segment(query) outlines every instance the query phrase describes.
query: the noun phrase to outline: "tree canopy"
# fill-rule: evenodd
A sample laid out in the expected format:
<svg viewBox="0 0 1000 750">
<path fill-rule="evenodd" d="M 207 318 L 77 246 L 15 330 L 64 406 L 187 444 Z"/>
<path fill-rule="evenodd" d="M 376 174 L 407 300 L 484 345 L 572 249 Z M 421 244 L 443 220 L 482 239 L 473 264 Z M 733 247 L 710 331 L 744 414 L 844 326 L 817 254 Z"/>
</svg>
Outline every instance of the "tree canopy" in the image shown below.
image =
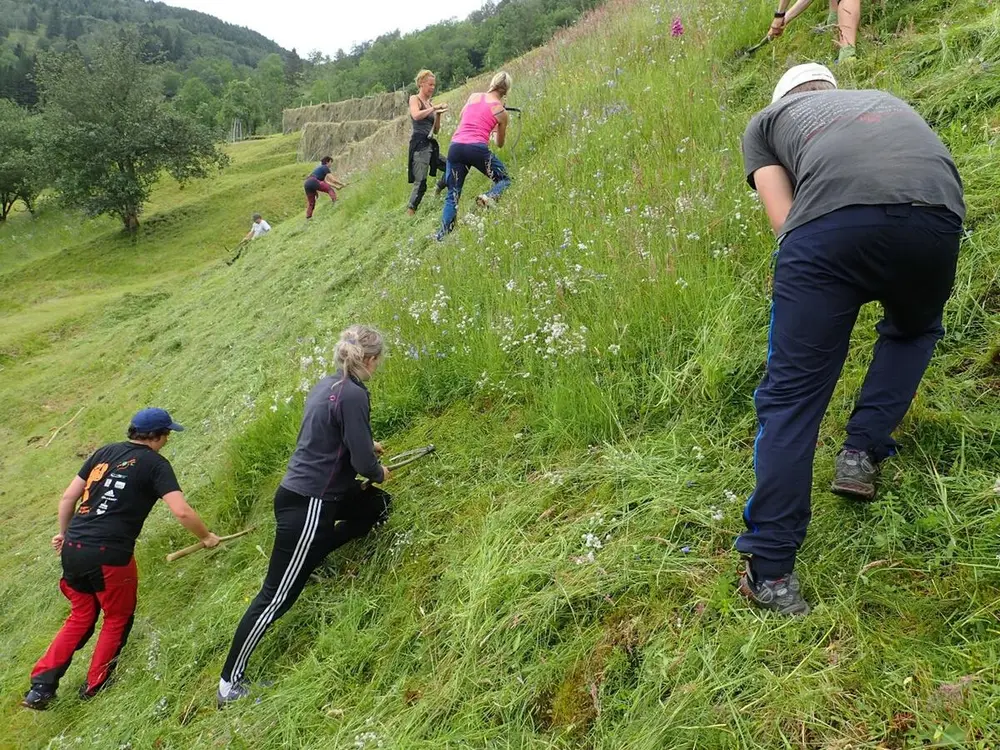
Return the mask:
<svg viewBox="0 0 1000 750">
<path fill-rule="evenodd" d="M 42 188 L 45 174 L 39 155 L 38 118 L 30 115 L 10 100 L 0 99 L 0 221 L 5 221 L 16 200 L 22 201 L 29 210 L 33 209 L 35 200 Z"/>
<path fill-rule="evenodd" d="M 99 47 L 97 54 L 87 62 L 78 51 L 49 56 L 40 64 L 37 76 L 41 94 L 44 149 L 48 168 L 56 174 L 58 187 L 67 202 L 91 215 L 106 214 L 118 217 L 127 231 L 134 232 L 152 187 L 164 170 L 180 181 L 207 175 L 211 166 L 225 163 L 210 130 L 164 101 L 156 69 L 143 62 L 143 39 L 135 30 L 123 29 Z"/>
</svg>

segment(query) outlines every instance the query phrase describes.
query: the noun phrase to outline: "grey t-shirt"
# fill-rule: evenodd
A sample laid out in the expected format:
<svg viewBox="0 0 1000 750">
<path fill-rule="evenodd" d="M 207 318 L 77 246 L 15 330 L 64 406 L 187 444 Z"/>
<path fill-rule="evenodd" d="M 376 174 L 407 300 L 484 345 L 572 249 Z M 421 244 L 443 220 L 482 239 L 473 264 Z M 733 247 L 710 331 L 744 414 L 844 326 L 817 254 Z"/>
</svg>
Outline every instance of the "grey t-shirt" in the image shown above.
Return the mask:
<svg viewBox="0 0 1000 750">
<path fill-rule="evenodd" d="M 344 377 L 338 372 L 319 381 L 306 398 L 304 413 L 295 451 L 289 461 L 281 486 L 300 495 L 331 500 L 356 486 L 356 476 L 360 474 L 375 482 L 383 480 L 383 470 L 375 453 L 369 419 L 370 404 L 368 391 L 360 382 Z"/>
<path fill-rule="evenodd" d="M 756 188 L 753 173 L 764 166 L 782 165 L 791 177 L 794 194 L 793 204 L 782 230 L 782 234 L 835 210 L 852 205 L 912 204 L 945 207 L 964 220 L 965 212 L 962 184 L 957 168 L 945 146 L 918 113 L 900 99 L 878 90 L 832 90 L 788 95 L 755 115 L 747 126 L 742 142 L 745 170 L 750 186 Z"/>
</svg>

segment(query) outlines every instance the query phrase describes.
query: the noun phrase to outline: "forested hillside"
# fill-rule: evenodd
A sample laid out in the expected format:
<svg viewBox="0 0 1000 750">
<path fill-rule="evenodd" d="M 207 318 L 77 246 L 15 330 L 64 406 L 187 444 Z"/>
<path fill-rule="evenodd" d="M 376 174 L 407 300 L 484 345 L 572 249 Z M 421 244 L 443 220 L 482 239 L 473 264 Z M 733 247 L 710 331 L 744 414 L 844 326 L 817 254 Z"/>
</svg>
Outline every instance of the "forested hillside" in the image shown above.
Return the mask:
<svg viewBox="0 0 1000 750">
<path fill-rule="evenodd" d="M 26 108 L 39 103 L 35 75 L 39 61 L 48 55 L 77 49 L 90 60 L 101 42 L 121 27 L 136 26 L 144 39 L 145 62 L 159 64 L 163 96 L 184 113 L 224 135 L 238 118 L 244 134 L 270 133 L 279 129 L 283 107 L 345 99 L 412 87 L 414 73 L 424 67 L 437 72 L 439 89 L 443 91 L 546 42 L 557 30 L 573 23 L 585 10 L 595 7 L 599 0 L 513 0 L 489 1 L 463 21 L 447 20 L 405 35 L 396 30 L 328 58 L 322 51 L 312 51 L 303 60 L 295 49 L 287 51 L 255 31 L 223 22 L 209 15 L 141 0 L 0 0 L 0 99 L 9 99 Z"/>
<path fill-rule="evenodd" d="M 184 71 L 201 58 L 219 58 L 236 67 L 254 68 L 266 55 L 285 52 L 279 45 L 255 31 L 227 23 L 207 14 L 169 6 L 163 3 L 130 0 L 0 0 L 0 98 L 8 98 L 28 107 L 36 102 L 36 92 L 31 75 L 37 57 L 51 51 L 64 51 L 74 43 L 88 55 L 104 33 L 124 24 L 138 25 L 147 39 L 147 53 L 150 60 L 160 59 Z"/>
<path fill-rule="evenodd" d="M 347 54 L 340 50 L 333 60 L 315 66 L 307 78 L 302 103 L 333 101 L 411 86 L 414 72 L 425 67 L 436 71 L 439 91 L 453 88 L 470 77 L 496 66 L 546 42 L 557 30 L 575 22 L 582 13 L 599 5 L 600 0 L 501 0 L 495 3 L 487 0 L 480 9 L 461 21 L 446 21 L 429 26 L 418 32 L 402 35 L 396 30 L 354 48 Z"/>
</svg>

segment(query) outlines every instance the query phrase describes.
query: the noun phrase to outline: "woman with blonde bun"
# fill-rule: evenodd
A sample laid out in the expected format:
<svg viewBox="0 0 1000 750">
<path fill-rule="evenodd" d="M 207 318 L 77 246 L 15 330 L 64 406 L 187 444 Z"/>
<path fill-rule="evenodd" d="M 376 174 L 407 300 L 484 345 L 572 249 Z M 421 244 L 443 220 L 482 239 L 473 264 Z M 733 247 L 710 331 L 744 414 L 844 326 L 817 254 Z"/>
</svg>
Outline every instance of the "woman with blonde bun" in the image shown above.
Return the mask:
<svg viewBox="0 0 1000 750">
<path fill-rule="evenodd" d="M 408 205 L 408 214 L 414 215 L 420 204 L 426 191 L 428 174 L 433 177 L 441 173 L 437 186 L 438 193 L 446 187 L 445 176 L 446 163 L 440 155 L 438 142 L 433 136 L 439 132 L 441 124 L 441 115 L 448 110 L 448 104 L 433 104 L 431 99 L 436 89 L 436 78 L 430 70 L 423 69 L 417 75 L 415 81 L 418 88 L 418 93 L 409 97 L 409 112 L 412 123 L 412 131 L 408 154 L 408 180 L 413 186 Z"/>
<path fill-rule="evenodd" d="M 319 381 L 306 398 L 303 418 L 296 446 L 273 502 L 276 521 L 275 539 L 264 584 L 240 621 L 222 672 L 217 697 L 219 707 L 249 695 L 250 691 L 243 678 L 250 657 L 269 627 L 295 603 L 312 571 L 331 552 L 352 539 L 362 537 L 388 517 L 392 497 L 380 489 L 356 479 L 360 475 L 373 483 L 385 483 L 391 475 L 379 462 L 383 447 L 372 439 L 369 394 L 364 384 L 377 369 L 383 357 L 382 334 L 366 326 L 354 325 L 343 331 L 333 353 L 337 371 Z"/>
<path fill-rule="evenodd" d="M 488 146 L 492 134 L 496 132 L 496 142 L 498 149 L 504 146 L 509 116 L 505 107 L 504 101 L 512 86 L 512 79 L 509 73 L 502 71 L 494 75 L 487 92 L 474 93 L 468 99 L 461 113 L 459 125 L 451 141 L 447 162 L 447 180 L 448 192 L 443 211 L 441 227 L 437 235 L 439 242 L 453 229 L 457 216 L 457 206 L 465 180 L 470 169 L 475 167 L 495 183 L 491 190 L 477 197 L 477 203 L 485 207 L 491 207 L 512 182 L 504 165 Z"/>
</svg>

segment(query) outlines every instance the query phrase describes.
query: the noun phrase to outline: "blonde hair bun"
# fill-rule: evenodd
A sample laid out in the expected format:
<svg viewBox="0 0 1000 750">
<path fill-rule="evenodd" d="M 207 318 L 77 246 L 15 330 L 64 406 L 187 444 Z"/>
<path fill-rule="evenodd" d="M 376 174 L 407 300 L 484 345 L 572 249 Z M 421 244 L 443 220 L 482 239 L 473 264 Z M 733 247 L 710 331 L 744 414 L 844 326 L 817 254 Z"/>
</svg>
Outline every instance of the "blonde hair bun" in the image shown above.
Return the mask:
<svg viewBox="0 0 1000 750">
<path fill-rule="evenodd" d="M 488 92 L 496 92 L 503 96 L 510 92 L 512 85 L 512 77 L 507 71 L 500 71 L 491 78 L 490 86 Z"/>
<path fill-rule="evenodd" d="M 374 328 L 363 325 L 352 325 L 343 331 L 334 347 L 334 362 L 337 368 L 343 372 L 345 376 L 361 381 L 367 380 L 369 376 L 368 370 L 364 366 L 364 359 L 371 357 L 378 357 L 382 355 L 384 347 L 382 335 Z"/>
</svg>

